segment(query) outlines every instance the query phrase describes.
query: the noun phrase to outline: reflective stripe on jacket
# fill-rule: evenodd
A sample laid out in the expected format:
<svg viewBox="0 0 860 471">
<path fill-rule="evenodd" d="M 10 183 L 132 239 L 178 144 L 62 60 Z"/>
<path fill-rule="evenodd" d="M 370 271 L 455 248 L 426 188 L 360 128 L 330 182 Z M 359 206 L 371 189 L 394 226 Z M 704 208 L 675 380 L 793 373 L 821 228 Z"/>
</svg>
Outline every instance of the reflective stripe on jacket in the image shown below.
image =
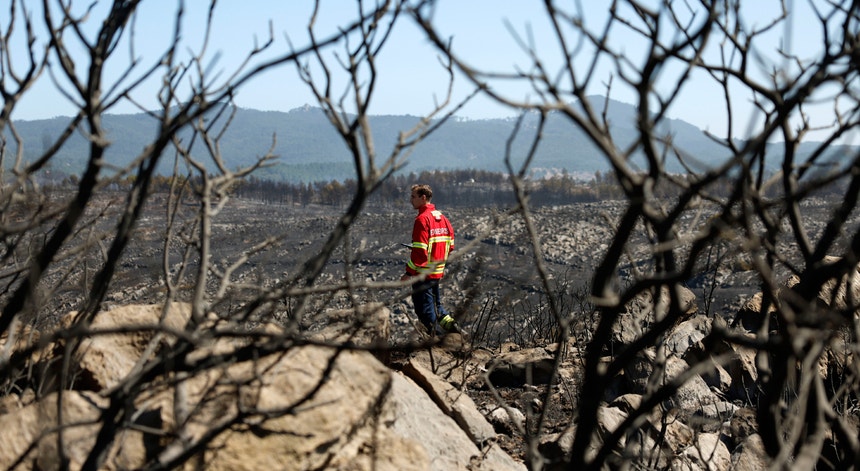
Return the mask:
<svg viewBox="0 0 860 471">
<path fill-rule="evenodd" d="M 427 273 L 427 278 L 436 279 L 442 278 L 449 253 L 454 249 L 454 232 L 449 220 L 439 211 L 435 209 L 435 205 L 428 203 L 420 209 L 413 226 L 411 255 L 406 268 L 406 272 L 413 276 Z"/>
</svg>

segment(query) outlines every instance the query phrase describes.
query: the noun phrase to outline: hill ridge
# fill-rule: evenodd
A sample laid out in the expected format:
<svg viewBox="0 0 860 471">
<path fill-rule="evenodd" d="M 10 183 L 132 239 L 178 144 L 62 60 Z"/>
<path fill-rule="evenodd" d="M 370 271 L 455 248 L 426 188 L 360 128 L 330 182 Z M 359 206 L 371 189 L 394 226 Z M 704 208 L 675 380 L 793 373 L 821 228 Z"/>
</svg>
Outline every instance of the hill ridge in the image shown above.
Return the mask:
<svg viewBox="0 0 860 471">
<path fill-rule="evenodd" d="M 231 169 L 252 164 L 275 143 L 274 152 L 278 157 L 274 164 L 255 173 L 258 178 L 293 183 L 354 178 L 352 159 L 346 146 L 320 108 L 306 105 L 285 112 L 239 108 L 219 143 L 224 158 Z M 416 146 L 402 172 L 418 172 L 426 170 L 452 170 L 472 168 L 485 171 L 507 172 L 505 161 L 506 146 L 518 118 L 468 119 L 454 117 Z M 592 175 L 610 170 L 607 160 L 587 135 L 572 124 L 562 113 L 556 112 L 548 117 L 535 157 L 530 168 L 536 177 L 564 172 L 575 175 Z M 113 142 L 106 152 L 106 161 L 117 167 L 128 165 L 148 144 L 157 123 L 145 113 L 105 115 L 104 124 Z M 673 143 L 693 157 L 699 172 L 728 157 L 726 150 L 693 125 L 678 119 L 666 119 L 656 132 L 661 135 L 671 134 Z M 613 138 L 621 147 L 637 140 L 636 108 L 632 105 L 595 96 L 588 99 L 600 113 L 608 102 L 607 118 Z M 25 145 L 24 158 L 32 161 L 42 149 L 31 143 L 40 143 L 43 149 L 57 136 L 71 118 L 58 117 L 49 119 L 16 122 L 16 128 Z M 410 115 L 374 115 L 369 118 L 379 156 L 386 156 L 397 142 L 400 132 L 416 125 L 422 118 Z M 89 150 L 85 138 L 78 132 L 56 153 L 51 169 L 58 175 L 80 174 Z M 537 115 L 526 115 L 511 148 L 512 163 L 520 166 L 532 143 L 538 119 Z M 158 173 L 169 174 L 174 160 L 164 155 L 161 160 Z M 665 169 L 672 173 L 684 173 L 684 169 L 677 161 L 669 159 Z M 15 140 L 6 137 L 12 152 L 16 152 Z M 192 135 L 186 131 L 179 136 L 188 143 Z M 641 161 L 641 156 L 633 155 L 633 162 Z M 201 160 L 210 160 L 199 154 Z"/>
</svg>

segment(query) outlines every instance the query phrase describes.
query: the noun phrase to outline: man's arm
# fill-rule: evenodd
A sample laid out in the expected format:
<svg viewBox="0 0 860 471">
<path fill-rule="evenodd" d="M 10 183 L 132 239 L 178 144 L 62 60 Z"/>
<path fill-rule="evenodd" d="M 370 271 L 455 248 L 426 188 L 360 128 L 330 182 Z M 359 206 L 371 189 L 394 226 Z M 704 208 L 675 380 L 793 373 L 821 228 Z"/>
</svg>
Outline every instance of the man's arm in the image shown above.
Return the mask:
<svg viewBox="0 0 860 471">
<path fill-rule="evenodd" d="M 401 278 L 401 282 L 409 278 L 419 275 L 419 269 L 426 266 L 428 259 L 429 235 L 429 230 L 424 219 L 417 218 L 413 227 L 412 236 L 412 241 L 410 257 L 406 265 L 406 272 Z"/>
</svg>

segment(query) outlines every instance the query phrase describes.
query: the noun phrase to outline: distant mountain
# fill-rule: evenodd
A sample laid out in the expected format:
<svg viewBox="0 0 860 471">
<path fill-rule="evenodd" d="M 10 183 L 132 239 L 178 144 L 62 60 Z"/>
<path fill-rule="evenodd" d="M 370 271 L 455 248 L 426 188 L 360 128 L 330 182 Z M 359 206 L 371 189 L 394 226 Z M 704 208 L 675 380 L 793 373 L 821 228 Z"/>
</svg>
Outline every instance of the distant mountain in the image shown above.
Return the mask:
<svg viewBox="0 0 860 471">
<path fill-rule="evenodd" d="M 268 150 L 275 138 L 276 144 L 274 152 L 279 158 L 276 164 L 257 173 L 258 178 L 282 181 L 301 182 L 353 178 L 354 173 L 347 147 L 319 108 L 307 106 L 285 112 L 277 112 L 240 109 L 220 140 L 220 150 L 230 168 L 249 165 Z M 414 149 L 403 172 L 472 168 L 506 172 L 505 155 L 508 142 L 517 122 L 514 118 L 480 120 L 451 119 Z M 608 162 L 593 143 L 560 112 L 549 116 L 530 168 L 537 175 L 561 172 L 591 174 L 609 169 Z M 112 142 L 105 158 L 110 165 L 125 166 L 140 153 L 155 131 L 156 122 L 143 113 L 131 115 L 107 115 L 103 121 Z M 674 143 L 700 163 L 695 170 L 699 171 L 726 158 L 725 149 L 714 143 L 699 129 L 681 120 L 667 120 L 656 133 L 671 136 Z M 25 158 L 32 159 L 49 145 L 67 123 L 69 118 L 58 117 L 53 119 L 16 122 L 16 128 L 25 145 Z M 383 158 L 399 140 L 399 133 L 418 125 L 420 117 L 408 116 L 372 116 L 370 120 L 377 152 Z M 613 138 L 620 146 L 633 142 L 637 136 L 634 106 L 610 100 L 606 112 Z M 86 139 L 78 133 L 59 152 L 51 167 L 59 173 L 79 174 L 84 165 L 88 150 Z M 511 159 L 514 165 L 521 164 L 533 143 L 539 116 L 526 116 L 520 124 L 519 132 L 511 144 Z M 173 165 L 172 155 L 164 155 L 158 171 L 168 174 Z M 673 157 L 665 163 L 669 172 L 685 172 Z M 591 105 L 602 113 L 604 97 L 590 97 Z M 201 142 L 197 142 L 193 152 L 200 160 L 207 161 Z M 191 133 L 185 132 L 180 137 L 185 142 L 191 142 Z M 7 136 L 11 151 L 15 151 L 14 141 Z M 641 156 L 633 155 L 633 162 L 641 161 Z"/>
</svg>

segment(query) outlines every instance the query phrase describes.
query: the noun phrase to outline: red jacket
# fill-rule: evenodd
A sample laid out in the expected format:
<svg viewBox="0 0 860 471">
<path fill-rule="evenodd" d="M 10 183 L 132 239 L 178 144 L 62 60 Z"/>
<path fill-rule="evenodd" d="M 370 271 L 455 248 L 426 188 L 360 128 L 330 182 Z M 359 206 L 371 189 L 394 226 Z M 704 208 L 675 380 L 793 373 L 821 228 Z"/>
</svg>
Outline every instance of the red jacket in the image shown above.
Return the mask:
<svg viewBox="0 0 860 471">
<path fill-rule="evenodd" d="M 416 217 L 413 228 L 411 257 L 407 263 L 406 272 L 413 276 L 426 273 L 428 279 L 439 279 L 443 276 L 446 262 L 450 251 L 454 249 L 454 232 L 449 220 L 440 212 L 435 209 L 435 205 L 428 203 L 419 209 L 419 213 Z"/>
</svg>

